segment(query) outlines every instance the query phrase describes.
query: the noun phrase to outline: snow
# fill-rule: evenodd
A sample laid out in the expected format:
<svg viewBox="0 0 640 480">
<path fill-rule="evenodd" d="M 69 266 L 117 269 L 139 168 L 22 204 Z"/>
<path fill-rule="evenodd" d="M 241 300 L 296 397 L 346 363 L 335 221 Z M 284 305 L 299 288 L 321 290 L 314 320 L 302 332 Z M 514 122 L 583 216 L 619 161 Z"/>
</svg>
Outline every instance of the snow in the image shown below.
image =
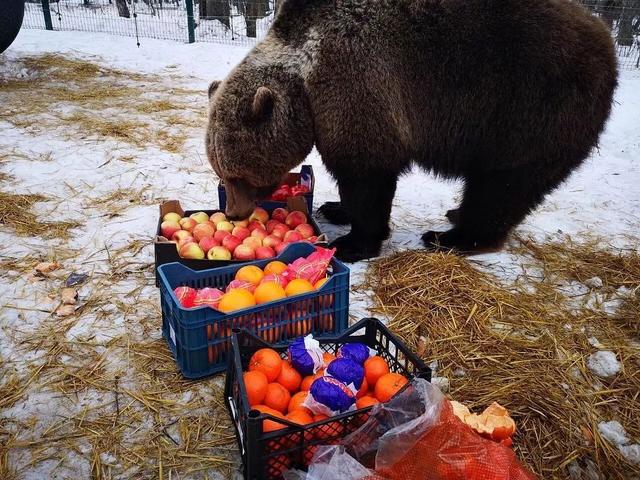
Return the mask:
<svg viewBox="0 0 640 480">
<path fill-rule="evenodd" d="M 598 425 L 598 429 L 600 433 L 606 440 L 615 445 L 624 445 L 629 443 L 629 439 L 623 426 L 619 422 L 614 420 L 615 421 L 601 422 Z"/>
<path fill-rule="evenodd" d="M 0 183 L 1 190 L 44 192 L 56 201 L 37 204 L 39 219 L 78 220 L 83 224 L 67 243 L 16 237 L 6 228 L 0 226 L 0 259 L 37 255 L 56 257 L 64 264 L 64 277 L 73 271 L 87 273 L 91 279 L 80 291 L 79 306 L 94 302 L 91 313 L 82 310 L 76 322 L 49 316 L 61 279 L 55 276 L 34 284 L 15 270 L 0 275 L 0 363 L 3 373 L 28 377 L 47 355 L 40 346 L 20 342 L 42 329 L 62 329 L 64 339 L 82 342 L 82 351 L 59 357 L 66 363 L 82 365 L 86 355 L 104 356 L 106 372 L 122 372 L 121 388 L 135 388 L 138 380 L 130 374 L 130 358 L 113 352 L 120 337 L 138 343 L 161 338 L 157 293 L 148 265 L 154 261 L 150 240 L 157 223 L 157 206 L 162 199 L 179 198 L 185 208 L 215 206 L 217 179 L 207 163 L 202 139 L 204 126 L 184 128 L 189 138 L 178 153 L 170 153 L 153 146 L 137 148 L 120 141 L 98 139 L 86 131 L 81 135 L 55 128 L 29 131 L 15 127 L 0 117 L 0 150 L 13 149 L 27 153 L 29 158 L 13 157 L 10 162 L 0 163 L 0 171 L 15 177 L 10 184 Z M 640 230 L 640 130 L 637 117 L 640 110 L 640 71 L 622 71 L 612 115 L 597 152 L 516 229 L 518 234 L 542 239 L 587 234 L 602 235 L 616 246 L 637 248 L 635 238 Z M 194 109 L 206 109 L 206 88 L 213 79 L 223 79 L 250 47 L 200 43 L 188 44 L 148 39 L 138 48 L 132 38 L 93 33 L 23 30 L 8 51 L 0 57 L 0 79 L 31 76 L 18 60 L 27 55 L 55 53 L 96 62 L 112 68 L 159 76 L 158 84 L 150 85 L 146 97 L 159 96 L 158 88 L 168 90 L 177 86 L 202 92 L 187 98 Z M 400 250 L 420 247 L 420 234 L 426 230 L 450 227 L 443 214 L 460 200 L 460 182 L 445 182 L 416 169 L 400 179 L 392 213 L 392 235 L 384 244 L 382 256 Z M 0 415 L 18 425 L 32 424 L 36 436 L 54 425 L 61 417 L 76 418 L 89 408 L 114 408 L 103 392 L 89 390 L 70 397 L 35 384 L 29 386 L 24 397 Z M 30 466 L 30 458 L 25 452 L 10 452 L 10 459 L 24 478 L 86 478 L 91 476 L 91 461 L 96 452 L 86 439 L 79 439 L 76 450 L 66 462 L 49 461 Z M 473 257 L 481 268 L 508 281 L 519 277 L 523 267 L 523 258 L 507 250 Z M 338 199 L 337 190 L 315 149 L 306 160 L 316 171 L 315 209 L 325 201 Z M 90 202 L 119 187 L 139 197 L 143 202 L 124 206 L 117 216 L 108 216 Z M 621 365 L 612 351 L 599 351 L 588 358 L 589 368 L 598 376 L 609 377 L 620 371 Z M 211 382 L 201 382 L 188 392 L 177 392 L 169 398 L 182 406 L 210 404 Z M 351 289 L 350 310 L 352 321 L 370 315 L 371 297 L 361 289 Z M 129 433 L 131 442 L 145 442 L 157 426 L 154 416 L 146 415 Z M 141 249 L 116 266 L 109 264 L 109 255 L 136 240 L 142 243 Z M 362 283 L 368 262 L 352 264 L 351 286 Z M 331 239 L 347 232 L 345 228 L 318 221 Z M 626 443 L 619 450 L 630 459 L 638 458 L 638 445 Z M 104 464 L 122 461 L 112 451 L 100 451 Z M 596 339 L 598 331 L 584 335 Z M 9 377 L 0 376 L 0 386 Z M 153 114 L 144 121 L 155 122 Z M 113 275 L 118 280 L 105 283 Z M 462 368 L 454 376 L 464 376 Z M 134 161 L 119 160 L 131 156 Z"/>
</svg>

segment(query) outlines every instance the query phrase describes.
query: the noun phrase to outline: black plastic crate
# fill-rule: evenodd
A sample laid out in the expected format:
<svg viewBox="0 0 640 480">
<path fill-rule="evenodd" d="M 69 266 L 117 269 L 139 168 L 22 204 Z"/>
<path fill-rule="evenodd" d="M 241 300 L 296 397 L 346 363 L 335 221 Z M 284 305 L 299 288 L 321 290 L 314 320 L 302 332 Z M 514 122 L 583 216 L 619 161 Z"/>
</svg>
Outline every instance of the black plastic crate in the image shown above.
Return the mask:
<svg viewBox="0 0 640 480">
<path fill-rule="evenodd" d="M 287 345 L 275 345 L 267 343 L 246 330 L 235 330 L 232 339 L 232 350 L 225 383 L 225 402 L 233 421 L 243 464 L 244 478 L 248 480 L 264 480 L 279 479 L 284 471 L 290 468 L 305 469 L 312 457 L 317 446 L 339 443 L 343 437 L 353 432 L 365 422 L 372 407 L 347 412 L 307 425 L 303 426 L 250 409 L 242 377 L 254 352 L 261 348 L 269 347 L 281 353 L 282 358 L 286 357 Z M 376 350 L 378 355 L 387 360 L 391 372 L 401 373 L 410 379 L 417 376 L 431 381 L 431 370 L 376 318 L 364 318 L 340 335 L 317 339 L 325 352 L 336 353 L 339 346 L 351 342 L 361 342 Z M 267 418 L 288 426 L 286 428 L 270 432 L 263 432 L 263 422 Z"/>
<path fill-rule="evenodd" d="M 313 210 L 313 203 L 315 183 L 315 179 L 313 169 L 311 165 L 302 165 L 300 172 L 296 173 L 292 172 L 288 173 L 283 182 L 291 186 L 302 183 L 306 184 L 311 191 L 301 196 L 306 203 L 308 211 L 311 214 Z M 267 211 L 271 211 L 279 207 L 287 207 L 287 201 L 266 200 L 258 204 Z M 218 186 L 219 209 L 224 211 L 226 207 L 227 196 L 224 184 L 221 180 Z"/>
</svg>

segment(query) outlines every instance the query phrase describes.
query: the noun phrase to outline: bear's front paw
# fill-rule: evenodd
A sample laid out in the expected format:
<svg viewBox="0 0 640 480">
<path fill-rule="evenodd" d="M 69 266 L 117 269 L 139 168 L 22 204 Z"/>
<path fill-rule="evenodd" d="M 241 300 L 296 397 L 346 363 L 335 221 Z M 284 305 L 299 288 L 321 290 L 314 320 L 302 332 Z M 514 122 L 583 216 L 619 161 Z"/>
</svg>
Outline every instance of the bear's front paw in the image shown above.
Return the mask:
<svg viewBox="0 0 640 480">
<path fill-rule="evenodd" d="M 330 244 L 330 247 L 334 247 L 337 249 L 336 254 L 337 258 L 345 262 L 351 263 L 378 256 L 380 252 L 382 241 L 369 241 L 355 238 L 350 234 L 338 238 Z"/>
<path fill-rule="evenodd" d="M 480 241 L 457 229 L 453 229 L 443 232 L 428 231 L 422 237 L 423 242 L 427 250 L 435 252 L 448 252 L 453 251 L 456 253 L 465 254 L 484 253 L 499 250 L 504 243 L 504 239 L 495 239 Z"/>
<path fill-rule="evenodd" d="M 341 202 L 325 202 L 318 210 L 329 222 L 335 225 L 347 225 L 351 223 L 349 216 L 342 206 Z"/>
<path fill-rule="evenodd" d="M 447 211 L 445 215 L 451 224 L 456 225 L 459 223 L 460 217 L 460 210 L 461 209 L 457 208 L 456 209 L 452 209 Z"/>
</svg>

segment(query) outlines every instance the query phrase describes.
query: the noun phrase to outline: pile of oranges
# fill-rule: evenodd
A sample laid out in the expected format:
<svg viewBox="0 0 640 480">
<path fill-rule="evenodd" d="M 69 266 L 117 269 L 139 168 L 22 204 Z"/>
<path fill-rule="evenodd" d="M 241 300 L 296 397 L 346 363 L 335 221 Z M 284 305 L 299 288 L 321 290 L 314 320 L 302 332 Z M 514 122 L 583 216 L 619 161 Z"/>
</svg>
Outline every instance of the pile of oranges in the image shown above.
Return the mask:
<svg viewBox="0 0 640 480">
<path fill-rule="evenodd" d="M 269 348 L 263 348 L 256 351 L 250 359 L 248 370 L 242 375 L 248 402 L 252 409 L 301 425 L 306 425 L 327 419 L 327 415 L 315 414 L 303 405 L 313 381 L 324 376 L 324 370 L 336 357 L 329 353 L 324 353 L 324 367 L 312 375 L 304 377 L 292 366 L 288 359 L 283 359 L 278 352 Z M 364 364 L 365 377 L 359 390 L 356 395 L 356 409 L 362 409 L 390 399 L 409 381 L 402 374 L 390 372 L 388 363 L 381 357 L 376 355 L 368 358 Z M 307 442 L 316 439 L 318 444 L 337 442 L 344 433 L 344 425 L 336 420 L 305 431 L 304 437 Z M 273 464 L 271 470 L 281 468 L 283 472 L 290 463 L 286 454 L 270 458 Z M 263 422 L 263 432 L 270 432 L 287 428 L 286 424 L 268 419 Z M 314 455 L 316 445 L 306 447 L 304 458 L 307 464 Z M 272 443 L 272 450 L 282 449 L 282 444 Z"/>
</svg>

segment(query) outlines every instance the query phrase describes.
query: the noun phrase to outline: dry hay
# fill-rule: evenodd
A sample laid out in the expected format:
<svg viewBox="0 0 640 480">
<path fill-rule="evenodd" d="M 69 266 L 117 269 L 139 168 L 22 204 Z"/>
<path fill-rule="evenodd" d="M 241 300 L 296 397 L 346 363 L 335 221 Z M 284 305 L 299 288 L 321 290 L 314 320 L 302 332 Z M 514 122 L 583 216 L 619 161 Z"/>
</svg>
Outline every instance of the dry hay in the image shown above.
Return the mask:
<svg viewBox="0 0 640 480">
<path fill-rule="evenodd" d="M 61 221 L 51 222 L 38 220 L 32 209 L 36 203 L 48 201 L 48 198 L 39 194 L 17 194 L 0 191 L 0 225 L 12 228 L 19 236 L 38 236 L 47 239 L 65 239 L 69 238 L 70 234 L 69 230 L 80 227 L 81 223 L 74 221 Z"/>
<path fill-rule="evenodd" d="M 407 251 L 374 262 L 370 265 L 365 286 L 373 291 L 375 304 L 373 311 L 389 317 L 389 327 L 417 351 L 419 336 L 427 338 L 426 360 L 438 362 L 438 375 L 450 378 L 450 397 L 474 407 L 483 407 L 497 400 L 511 411 L 518 425 L 515 443 L 518 456 L 542 478 L 568 478 L 570 469 L 577 469 L 590 465 L 604 478 L 627 478 L 640 472 L 640 465 L 630 465 L 616 448 L 601 437 L 597 427 L 600 421 L 619 420 L 633 439 L 640 440 L 640 418 L 637 413 L 640 388 L 640 348 L 636 342 L 638 333 L 638 296 L 614 316 L 585 308 L 575 309 L 548 277 L 538 280 L 529 278 L 511 287 L 505 287 L 495 278 L 475 268 L 469 260 L 446 254 L 430 254 L 423 251 Z M 621 258 L 594 251 L 589 255 L 584 244 L 576 250 L 567 245 L 563 248 L 537 246 L 535 250 L 557 274 L 580 278 L 598 275 L 610 282 L 640 289 L 640 264 L 637 256 L 627 255 Z M 587 356 L 596 351 L 587 340 L 595 336 L 606 348 L 615 352 L 624 368 L 614 379 L 597 379 L 586 366 Z M 606 261 L 598 267 L 597 258 Z"/>
</svg>

